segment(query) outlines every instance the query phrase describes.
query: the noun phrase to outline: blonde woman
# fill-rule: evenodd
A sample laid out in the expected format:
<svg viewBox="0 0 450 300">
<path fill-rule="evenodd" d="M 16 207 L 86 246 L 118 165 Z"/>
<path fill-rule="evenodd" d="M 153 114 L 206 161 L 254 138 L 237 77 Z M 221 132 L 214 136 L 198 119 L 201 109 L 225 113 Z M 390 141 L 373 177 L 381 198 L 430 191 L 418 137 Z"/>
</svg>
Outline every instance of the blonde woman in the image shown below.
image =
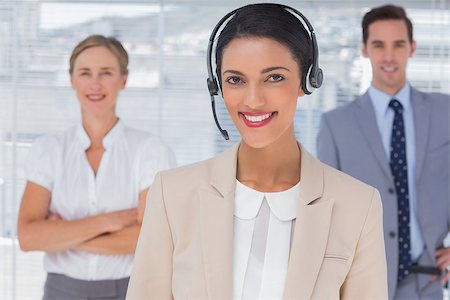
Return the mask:
<svg viewBox="0 0 450 300">
<path fill-rule="evenodd" d="M 157 137 L 146 132 L 127 127 L 116 115 L 117 96 L 126 86 L 128 71 L 128 54 L 116 38 L 93 35 L 80 42 L 74 49 L 70 59 L 70 79 L 80 104 L 82 117 L 80 123 L 59 134 L 46 135 L 34 142 L 27 165 L 27 182 L 19 212 L 18 225 L 18 235 L 21 249 L 25 251 L 45 251 L 44 267 L 48 274 L 44 289 L 44 299 L 124 299 L 138 235 L 140 230 L 145 198 L 155 173 L 160 170 L 173 166 L 174 160 L 171 150 Z"/>
</svg>

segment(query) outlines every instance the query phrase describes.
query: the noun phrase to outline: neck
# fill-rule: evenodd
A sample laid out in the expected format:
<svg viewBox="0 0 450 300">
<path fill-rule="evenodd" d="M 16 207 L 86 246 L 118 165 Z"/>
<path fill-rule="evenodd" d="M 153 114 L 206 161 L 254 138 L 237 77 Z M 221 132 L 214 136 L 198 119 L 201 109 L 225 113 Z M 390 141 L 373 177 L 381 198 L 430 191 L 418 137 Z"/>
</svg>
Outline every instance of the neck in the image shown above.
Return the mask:
<svg viewBox="0 0 450 300">
<path fill-rule="evenodd" d="M 83 126 L 87 133 L 91 141 L 91 145 L 90 148 L 103 148 L 102 142 L 104 138 L 107 134 L 114 126 L 117 122 L 119 118 L 115 115 L 113 115 L 98 117 L 88 117 L 84 115 L 82 117 L 82 122 Z"/>
<path fill-rule="evenodd" d="M 273 192 L 282 191 L 290 188 L 299 182 L 300 178 L 301 160 L 301 153 L 294 134 L 292 130 L 288 137 L 279 139 L 271 145 L 263 148 L 252 148 L 243 141 L 241 142 L 238 152 L 237 179 L 244 184 L 259 191 L 266 192 Z"/>
<path fill-rule="evenodd" d="M 382 91 L 392 97 L 393 96 L 397 94 L 404 86 L 406 84 L 406 80 L 399 86 L 378 86 L 376 83 L 372 82 L 372 85 L 379 90 Z"/>
</svg>

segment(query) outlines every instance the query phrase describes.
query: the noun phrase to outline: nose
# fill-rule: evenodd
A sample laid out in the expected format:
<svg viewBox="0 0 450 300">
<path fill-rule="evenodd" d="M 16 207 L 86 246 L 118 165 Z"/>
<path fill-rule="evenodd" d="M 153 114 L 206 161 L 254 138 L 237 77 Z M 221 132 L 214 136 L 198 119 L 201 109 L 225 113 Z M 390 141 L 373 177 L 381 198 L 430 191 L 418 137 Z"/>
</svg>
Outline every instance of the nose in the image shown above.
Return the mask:
<svg viewBox="0 0 450 300">
<path fill-rule="evenodd" d="M 96 75 L 94 75 L 90 78 L 89 85 L 90 90 L 95 91 L 99 90 L 101 87 L 101 85 L 100 76 Z"/>
<path fill-rule="evenodd" d="M 392 61 L 394 58 L 394 49 L 393 49 L 390 47 L 386 47 L 386 49 L 384 51 L 383 56 L 386 61 Z"/>
<path fill-rule="evenodd" d="M 244 104 L 251 109 L 256 109 L 260 108 L 264 106 L 266 101 L 265 100 L 264 94 L 262 88 L 257 84 L 249 84 L 245 99 Z"/>
</svg>

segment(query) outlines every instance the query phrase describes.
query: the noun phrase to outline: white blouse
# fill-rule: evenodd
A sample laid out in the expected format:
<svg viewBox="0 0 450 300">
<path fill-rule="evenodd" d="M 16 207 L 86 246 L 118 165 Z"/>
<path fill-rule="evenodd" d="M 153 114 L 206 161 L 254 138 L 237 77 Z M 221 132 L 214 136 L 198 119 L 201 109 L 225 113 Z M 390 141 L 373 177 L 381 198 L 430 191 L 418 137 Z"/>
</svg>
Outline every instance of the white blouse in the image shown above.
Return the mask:
<svg viewBox="0 0 450 300">
<path fill-rule="evenodd" d="M 90 147 L 90 140 L 81 123 L 61 133 L 43 136 L 35 141 L 29 155 L 26 166 L 27 180 L 42 186 L 51 192 L 50 211 L 57 213 L 65 220 L 73 220 L 108 212 L 138 207 L 139 193 L 150 186 L 157 171 L 175 166 L 175 161 L 172 151 L 157 137 L 146 132 L 128 127 L 119 120 L 103 140 L 104 152 L 96 176 L 87 159 L 85 151 Z M 69 250 L 45 254 L 44 267 L 47 272 L 63 274 L 73 278 L 85 280 L 95 280 L 118 279 L 130 276 L 132 267 L 133 255 L 104 255 L 76 250 Z"/>
<path fill-rule="evenodd" d="M 300 183 L 285 191 L 269 193 L 260 192 L 250 188 L 237 181 L 235 195 L 233 254 L 233 299 L 281 299 L 283 295 L 291 244 L 291 238 L 294 219 L 296 218 L 299 198 Z"/>
</svg>

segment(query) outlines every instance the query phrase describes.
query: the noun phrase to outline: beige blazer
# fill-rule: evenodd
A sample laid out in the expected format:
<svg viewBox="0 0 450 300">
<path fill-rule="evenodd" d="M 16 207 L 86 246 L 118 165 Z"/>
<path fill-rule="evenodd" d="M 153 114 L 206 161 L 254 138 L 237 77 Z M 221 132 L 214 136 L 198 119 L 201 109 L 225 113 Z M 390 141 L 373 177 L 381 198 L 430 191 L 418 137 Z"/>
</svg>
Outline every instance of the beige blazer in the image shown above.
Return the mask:
<svg viewBox="0 0 450 300">
<path fill-rule="evenodd" d="M 237 145 L 217 157 L 195 164 L 162 172 L 156 176 L 148 197 L 148 204 L 139 238 L 127 296 L 127 300 L 160 299 L 232 299 L 232 254 L 234 198 L 236 179 Z M 299 206 L 293 238 L 287 275 L 285 284 L 284 299 L 387 299 L 387 278 L 383 234 L 381 201 L 377 190 L 318 161 L 302 148 Z"/>
</svg>

